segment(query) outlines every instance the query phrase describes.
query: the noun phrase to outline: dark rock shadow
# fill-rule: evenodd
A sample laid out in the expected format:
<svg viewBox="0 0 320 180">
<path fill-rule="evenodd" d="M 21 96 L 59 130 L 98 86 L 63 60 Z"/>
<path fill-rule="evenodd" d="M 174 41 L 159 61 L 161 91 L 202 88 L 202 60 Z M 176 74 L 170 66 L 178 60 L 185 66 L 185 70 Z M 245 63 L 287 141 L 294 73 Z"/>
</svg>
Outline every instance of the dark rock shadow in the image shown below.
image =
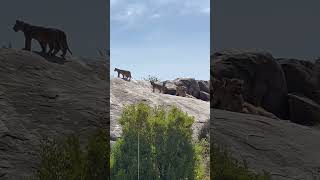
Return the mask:
<svg viewBox="0 0 320 180">
<path fill-rule="evenodd" d="M 41 53 L 43 52 L 33 51 L 35 53 L 41 56 L 48 61 L 52 63 L 62 64 L 61 65 L 66 63 L 68 62 L 72 62 L 69 60 L 67 60 L 61 57 L 54 56 L 50 56 L 47 54 Z"/>
<path fill-rule="evenodd" d="M 130 82 L 131 81 L 127 78 L 120 78 L 126 81 Z"/>
</svg>

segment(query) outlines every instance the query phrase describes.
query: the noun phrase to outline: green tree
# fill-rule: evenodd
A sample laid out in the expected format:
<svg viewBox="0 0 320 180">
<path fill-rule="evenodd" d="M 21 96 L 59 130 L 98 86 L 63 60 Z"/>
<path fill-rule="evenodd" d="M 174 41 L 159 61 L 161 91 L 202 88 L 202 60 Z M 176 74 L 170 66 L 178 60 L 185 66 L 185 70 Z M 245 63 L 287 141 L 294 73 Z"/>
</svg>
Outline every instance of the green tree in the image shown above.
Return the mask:
<svg viewBox="0 0 320 180">
<path fill-rule="evenodd" d="M 194 121 L 193 117 L 191 117 L 177 108 L 173 107 L 167 111 L 161 106 L 153 108 L 145 104 L 141 103 L 136 105 L 132 105 L 125 108 L 119 121 L 123 128 L 123 136 L 117 142 L 112 150 L 111 157 L 111 175 L 112 179 L 137 179 L 139 170 L 140 179 L 187 179 L 192 180 L 198 177 L 197 172 L 202 172 L 197 169 L 197 163 L 200 163 L 199 158 L 197 158 L 195 145 L 192 142 L 192 131 L 191 127 Z M 138 157 L 138 140 L 139 142 L 139 160 Z"/>
</svg>

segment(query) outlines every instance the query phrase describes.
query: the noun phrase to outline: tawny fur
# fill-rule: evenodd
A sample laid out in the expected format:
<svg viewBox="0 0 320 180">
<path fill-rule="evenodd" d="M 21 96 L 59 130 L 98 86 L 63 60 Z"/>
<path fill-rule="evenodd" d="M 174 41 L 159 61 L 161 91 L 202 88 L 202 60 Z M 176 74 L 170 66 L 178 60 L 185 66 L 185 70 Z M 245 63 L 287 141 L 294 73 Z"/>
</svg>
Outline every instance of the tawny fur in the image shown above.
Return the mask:
<svg viewBox="0 0 320 180">
<path fill-rule="evenodd" d="M 185 97 L 187 96 L 187 91 L 186 87 L 182 86 L 177 86 L 176 89 L 176 96 L 180 96 Z"/>
<path fill-rule="evenodd" d="M 32 51 L 31 50 L 31 43 L 32 39 L 34 39 L 38 41 L 42 49 L 42 53 L 46 53 L 49 55 L 56 55 L 61 49 L 62 51 L 62 56 L 64 59 L 67 52 L 68 51 L 69 51 L 71 55 L 72 53 L 68 47 L 66 34 L 62 31 L 58 29 L 53 28 L 49 28 L 38 26 L 31 25 L 22 21 L 17 20 L 13 28 L 15 32 L 21 31 L 24 33 L 25 39 L 25 45 L 24 50 Z M 47 45 L 49 45 L 49 49 L 50 48 L 48 52 L 46 52 Z"/>
<path fill-rule="evenodd" d="M 166 88 L 165 87 L 165 82 L 162 83 L 162 85 L 160 85 L 154 82 L 155 81 L 150 81 L 150 82 L 152 86 L 153 92 L 155 92 L 155 89 L 158 89 L 160 93 L 165 93 Z"/>
<path fill-rule="evenodd" d="M 228 79 L 226 78 L 221 80 L 215 79 L 212 80 L 212 93 L 211 106 L 212 108 L 216 108 L 223 109 L 236 112 L 252 114 L 259 115 L 271 118 L 278 119 L 275 115 L 267 111 L 261 107 L 257 107 L 249 103 L 244 101 L 242 94 L 244 81 L 243 80 L 235 79 Z"/>
<path fill-rule="evenodd" d="M 130 81 L 132 77 L 131 74 L 131 72 L 126 70 L 123 70 L 116 68 L 113 70 L 118 73 L 118 78 L 120 78 L 120 73 L 122 76 L 122 78 L 125 78 L 129 80 Z"/>
</svg>

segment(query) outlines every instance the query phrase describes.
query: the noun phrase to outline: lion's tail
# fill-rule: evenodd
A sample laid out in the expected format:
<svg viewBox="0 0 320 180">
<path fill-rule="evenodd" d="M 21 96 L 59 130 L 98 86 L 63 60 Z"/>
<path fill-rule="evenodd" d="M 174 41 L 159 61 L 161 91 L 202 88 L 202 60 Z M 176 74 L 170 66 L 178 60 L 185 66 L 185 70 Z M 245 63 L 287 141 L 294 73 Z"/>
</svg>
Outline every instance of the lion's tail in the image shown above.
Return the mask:
<svg viewBox="0 0 320 180">
<path fill-rule="evenodd" d="M 66 37 L 64 38 L 65 44 L 67 49 L 70 53 L 72 56 L 72 53 L 67 42 L 67 38 Z"/>
<path fill-rule="evenodd" d="M 67 44 L 67 49 L 70 53 L 72 56 L 72 53 Z"/>
</svg>

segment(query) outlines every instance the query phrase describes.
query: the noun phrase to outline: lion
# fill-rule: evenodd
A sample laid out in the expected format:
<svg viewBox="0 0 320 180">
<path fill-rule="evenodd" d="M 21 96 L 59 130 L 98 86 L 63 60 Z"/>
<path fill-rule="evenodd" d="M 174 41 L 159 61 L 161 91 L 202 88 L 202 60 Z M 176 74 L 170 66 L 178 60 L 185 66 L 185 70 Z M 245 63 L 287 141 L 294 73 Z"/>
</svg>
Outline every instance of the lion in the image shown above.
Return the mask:
<svg viewBox="0 0 320 180">
<path fill-rule="evenodd" d="M 242 95 L 243 91 L 243 86 L 244 82 L 243 80 L 235 79 L 229 79 L 225 78 L 221 80 L 215 79 L 213 79 L 213 83 L 212 88 L 213 98 L 211 104 L 212 108 L 216 108 L 237 112 L 250 114 L 259 115 L 275 119 L 278 119 L 275 115 L 267 111 L 261 107 L 257 107 L 245 101 Z"/>
<path fill-rule="evenodd" d="M 236 79 L 227 79 L 225 78 L 221 80 L 215 79 L 213 81 L 213 94 L 211 104 L 212 108 L 220 108 L 231 111 L 240 112 L 242 111 L 242 105 L 244 101 L 241 93 L 243 81 Z"/>
<path fill-rule="evenodd" d="M 278 117 L 262 108 L 261 106 L 257 107 L 247 102 L 244 102 L 243 105 L 243 113 L 253 114 L 267 117 L 275 119 L 279 119 Z"/>
<path fill-rule="evenodd" d="M 72 53 L 68 46 L 67 39 L 65 32 L 61 31 L 62 30 L 55 29 L 57 38 L 55 41 L 49 43 L 50 50 L 49 50 L 48 54 L 51 55 L 55 56 L 61 49 L 62 53 L 61 57 L 64 58 L 68 50 L 72 56 Z"/>
<path fill-rule="evenodd" d="M 120 73 L 123 77 L 124 78 L 125 78 L 129 80 L 130 81 L 132 77 L 131 74 L 131 72 L 126 70 L 123 70 L 116 68 L 113 70 L 116 71 L 118 74 L 118 78 L 120 78 Z"/>
<path fill-rule="evenodd" d="M 166 82 L 163 82 L 162 85 L 158 84 L 153 81 L 150 81 L 150 82 L 152 86 L 153 91 L 154 93 L 156 88 L 157 89 L 161 92 L 159 93 L 165 93 L 166 89 L 165 84 L 166 86 Z"/>
<path fill-rule="evenodd" d="M 16 22 L 13 28 L 15 32 L 21 31 L 24 33 L 25 39 L 25 47 L 22 49 L 26 50 L 31 51 L 31 43 L 32 39 L 34 39 L 38 41 L 42 49 L 42 54 L 55 55 L 60 50 L 62 50 L 62 54 L 61 57 L 64 58 L 68 50 L 69 51 L 71 55 L 72 53 L 68 46 L 67 41 L 66 34 L 62 31 L 58 29 L 42 27 L 40 26 L 34 26 L 29 24 L 22 21 L 16 20 Z M 47 54 L 46 49 L 48 44 L 50 49 L 48 53 Z"/>
<path fill-rule="evenodd" d="M 187 96 L 187 88 L 183 86 L 177 86 L 176 89 L 176 96 L 180 96 L 185 97 Z"/>
</svg>

